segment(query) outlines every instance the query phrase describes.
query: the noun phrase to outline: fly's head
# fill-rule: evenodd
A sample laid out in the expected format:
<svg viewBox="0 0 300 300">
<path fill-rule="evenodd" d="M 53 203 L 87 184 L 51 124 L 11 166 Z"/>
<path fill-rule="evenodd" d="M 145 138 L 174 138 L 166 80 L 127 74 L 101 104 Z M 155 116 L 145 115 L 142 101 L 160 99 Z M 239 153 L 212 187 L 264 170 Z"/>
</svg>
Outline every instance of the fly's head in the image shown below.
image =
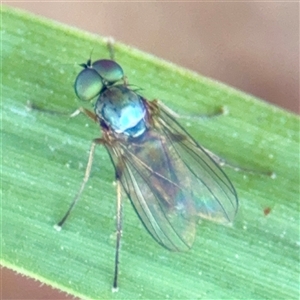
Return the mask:
<svg viewBox="0 0 300 300">
<path fill-rule="evenodd" d="M 125 83 L 123 68 L 113 60 L 101 59 L 93 63 L 89 60 L 87 63 L 80 65 L 84 68 L 77 76 L 74 87 L 77 97 L 84 101 L 89 101 L 97 98 L 95 105 L 95 112 L 100 122 L 101 127 L 104 129 L 108 128 L 117 135 L 122 134 L 131 137 L 136 137 L 141 135 L 146 129 L 145 119 L 146 109 L 141 97 L 129 88 Z"/>
</svg>

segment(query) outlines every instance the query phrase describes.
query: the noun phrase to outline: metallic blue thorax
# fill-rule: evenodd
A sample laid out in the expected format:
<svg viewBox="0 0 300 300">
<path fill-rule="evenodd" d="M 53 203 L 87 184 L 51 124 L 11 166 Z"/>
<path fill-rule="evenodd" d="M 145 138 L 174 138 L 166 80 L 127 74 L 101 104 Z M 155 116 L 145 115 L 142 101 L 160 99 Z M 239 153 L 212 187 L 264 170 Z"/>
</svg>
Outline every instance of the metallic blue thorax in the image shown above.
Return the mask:
<svg viewBox="0 0 300 300">
<path fill-rule="evenodd" d="M 95 108 L 95 112 L 111 129 L 117 133 L 122 133 L 128 136 L 136 137 L 142 134 L 146 129 L 145 120 L 144 120 L 146 111 L 142 100 L 140 96 L 133 91 L 129 89 L 123 85 L 117 85 L 106 88 L 100 95 L 96 103 Z"/>
</svg>

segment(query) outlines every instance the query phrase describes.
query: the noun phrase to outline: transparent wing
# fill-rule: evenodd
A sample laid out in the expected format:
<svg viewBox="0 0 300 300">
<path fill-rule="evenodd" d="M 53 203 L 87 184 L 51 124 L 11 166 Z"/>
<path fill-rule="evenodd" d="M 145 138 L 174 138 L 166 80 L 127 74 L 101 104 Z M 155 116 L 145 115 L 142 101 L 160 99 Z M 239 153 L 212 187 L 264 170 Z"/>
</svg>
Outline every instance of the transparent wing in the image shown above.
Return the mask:
<svg viewBox="0 0 300 300">
<path fill-rule="evenodd" d="M 127 141 L 123 141 L 106 146 L 116 170 L 116 173 L 142 222 L 156 241 L 171 251 L 186 251 L 192 246 L 196 231 L 197 222 L 199 218 L 206 218 L 219 222 L 231 222 L 236 214 L 237 206 L 237 195 L 231 183 L 225 174 L 206 152 L 200 147 L 164 108 L 160 108 L 160 113 L 155 118 L 155 124 L 140 137 Z"/>
<path fill-rule="evenodd" d="M 196 225 L 198 217 L 196 216 L 192 198 L 189 190 L 185 189 L 179 182 L 180 178 L 182 174 L 177 172 L 181 163 L 178 157 L 176 163 L 172 154 L 165 148 L 164 143 L 159 134 L 150 130 L 144 135 L 142 140 L 130 144 L 124 144 L 120 143 L 115 147 L 107 147 L 116 170 L 117 176 L 119 178 L 139 217 L 147 229 L 156 241 L 170 250 L 175 251 L 186 251 L 192 246 L 196 231 Z"/>
<path fill-rule="evenodd" d="M 158 120 L 161 125 L 160 127 L 167 139 L 172 142 L 173 147 L 182 161 L 188 169 L 192 184 L 192 193 L 197 215 L 203 218 L 210 219 L 216 222 L 224 223 L 228 222 L 232 222 L 237 212 L 238 206 L 238 199 L 237 194 L 232 184 L 227 176 L 217 163 L 205 151 L 181 126 L 163 107 L 160 107 L 160 112 Z"/>
</svg>

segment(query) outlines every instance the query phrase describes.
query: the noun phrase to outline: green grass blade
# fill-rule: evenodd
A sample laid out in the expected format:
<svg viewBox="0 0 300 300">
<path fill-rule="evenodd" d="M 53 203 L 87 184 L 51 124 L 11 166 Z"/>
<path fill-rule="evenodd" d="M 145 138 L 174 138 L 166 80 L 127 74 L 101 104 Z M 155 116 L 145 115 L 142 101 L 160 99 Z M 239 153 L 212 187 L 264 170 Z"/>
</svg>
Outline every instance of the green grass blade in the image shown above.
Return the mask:
<svg viewBox="0 0 300 300">
<path fill-rule="evenodd" d="M 185 253 L 172 253 L 159 246 L 144 229 L 128 200 L 124 204 L 124 227 L 121 254 L 119 292 L 112 294 L 111 289 L 113 274 L 115 243 L 115 204 L 116 196 L 113 167 L 105 150 L 100 147 L 97 151 L 90 181 L 80 201 L 61 232 L 54 231 L 53 225 L 63 216 L 79 186 L 83 176 L 91 140 L 100 135 L 98 126 L 83 116 L 69 118 L 64 115 L 43 113 L 26 109 L 27 100 L 46 109 L 72 113 L 79 105 L 73 90 L 73 82 L 80 69 L 78 64 L 88 60 L 92 48 L 94 59 L 108 57 L 106 46 L 102 38 L 7 8 L 2 6 L 1 16 L 2 60 L 1 100 L 2 174 L 1 219 L 2 241 L 1 264 L 26 275 L 83 298 L 156 299 L 160 298 L 181 299 L 261 298 L 268 299 L 299 299 L 299 117 L 267 104 L 251 96 L 123 45 L 115 44 L 116 59 L 123 67 L 130 83 L 143 89 L 139 92 L 149 99 L 159 99 L 176 111 L 183 114 L 208 114 L 225 105 L 230 114 L 214 118 L 190 122 L 180 121 L 190 133 L 204 146 L 233 164 L 249 169 L 276 173 L 276 179 L 263 175 L 224 169 L 236 187 L 240 200 L 240 210 L 233 227 L 226 227 L 208 222 L 199 225 L 196 241 L 192 249 Z M 272 208 L 270 214 L 263 215 L 266 207 Z"/>
</svg>

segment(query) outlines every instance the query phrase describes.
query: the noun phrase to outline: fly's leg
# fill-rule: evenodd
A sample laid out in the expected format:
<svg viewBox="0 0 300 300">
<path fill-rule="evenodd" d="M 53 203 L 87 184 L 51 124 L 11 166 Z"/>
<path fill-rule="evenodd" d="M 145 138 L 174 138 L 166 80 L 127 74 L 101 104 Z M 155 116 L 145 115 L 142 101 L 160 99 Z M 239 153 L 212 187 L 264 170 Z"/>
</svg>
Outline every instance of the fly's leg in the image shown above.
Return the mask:
<svg viewBox="0 0 300 300">
<path fill-rule="evenodd" d="M 113 38 L 112 37 L 108 37 L 110 38 L 107 38 L 106 44 L 109 54 L 111 60 L 115 60 L 114 46 L 115 42 Z"/>
<path fill-rule="evenodd" d="M 45 113 L 55 115 L 61 115 L 68 116 L 72 118 L 77 116 L 81 113 L 85 114 L 87 116 L 91 119 L 96 122 L 97 121 L 97 117 L 96 114 L 88 110 L 83 107 L 80 107 L 70 114 L 69 112 L 60 112 L 58 111 L 45 109 L 29 101 L 28 100 L 26 106 L 28 110 L 34 110 Z"/>
<path fill-rule="evenodd" d="M 75 117 L 82 113 L 84 114 L 91 119 L 96 122 L 97 122 L 98 119 L 96 114 L 82 107 L 80 107 L 74 111 L 70 116 L 71 117 Z"/>
<path fill-rule="evenodd" d="M 82 193 L 89 178 L 92 166 L 93 159 L 96 145 L 99 144 L 103 144 L 105 140 L 98 138 L 100 139 L 95 139 L 92 143 L 89 153 L 89 157 L 85 173 L 85 175 L 80 188 L 78 192 L 74 198 L 68 210 L 60 222 L 59 222 L 54 226 L 56 230 L 60 231 L 62 226 L 63 225 L 78 201 Z M 78 108 L 77 110 L 70 115 L 65 113 L 48 110 L 43 109 L 31 103 L 27 103 L 28 107 L 35 110 L 40 111 L 47 113 L 54 114 L 60 114 L 69 115 L 70 117 L 74 117 L 80 114 L 80 113 L 84 113 L 87 116 L 94 121 L 97 121 L 97 115 L 92 112 L 82 107 Z"/>
<path fill-rule="evenodd" d="M 33 110 L 49 114 L 54 115 L 62 115 L 66 116 L 70 115 L 69 113 L 57 111 L 55 110 L 45 109 L 28 100 L 26 103 L 26 109 L 29 111 Z"/>
<path fill-rule="evenodd" d="M 63 225 L 78 201 L 82 193 L 89 178 L 91 171 L 93 160 L 96 145 L 98 144 L 102 144 L 104 143 L 103 139 L 95 139 L 92 143 L 90 149 L 88 161 L 84 177 L 79 190 L 75 197 L 74 198 L 69 208 L 64 216 L 61 220 L 61 221 L 57 223 L 54 227 L 56 230 L 60 231 Z"/>
<path fill-rule="evenodd" d="M 119 261 L 119 256 L 120 248 L 122 233 L 122 206 L 121 189 L 121 185 L 119 180 L 117 177 L 117 203 L 116 208 L 117 212 L 116 219 L 116 239 L 115 260 L 115 268 L 114 273 L 113 286 L 112 291 L 117 293 L 118 289 L 118 281 Z"/>
<path fill-rule="evenodd" d="M 154 100 L 158 105 L 159 106 L 169 114 L 175 118 L 178 119 L 194 119 L 192 120 L 201 119 L 206 119 L 216 117 L 223 115 L 228 115 L 229 113 L 229 111 L 227 107 L 226 106 L 222 106 L 217 109 L 212 113 L 203 115 L 191 115 L 193 116 L 187 115 L 181 115 L 177 113 L 163 103 L 157 100 Z"/>
<path fill-rule="evenodd" d="M 108 37 L 110 38 L 107 38 L 106 44 L 109 54 L 109 56 L 111 60 L 115 60 L 115 55 L 114 46 L 115 42 L 113 38 L 112 37 Z M 125 85 L 128 85 L 128 81 L 126 76 L 124 74 L 123 81 Z"/>
<path fill-rule="evenodd" d="M 207 149 L 203 147 L 202 147 L 205 151 L 220 167 L 224 167 L 225 166 L 234 170 L 238 172 L 242 171 L 243 172 L 256 175 L 263 175 L 273 178 L 271 179 L 275 179 L 276 177 L 276 173 L 272 172 L 268 172 L 252 170 L 245 168 L 240 168 L 242 167 L 232 165 L 222 158 L 221 158 L 214 153 Z"/>
<path fill-rule="evenodd" d="M 63 225 L 78 201 L 82 193 L 89 178 L 92 166 L 93 159 L 96 145 L 99 144 L 104 144 L 104 140 L 100 138 L 99 139 L 95 139 L 92 143 L 89 153 L 89 157 L 85 173 L 85 175 L 80 188 L 78 192 L 74 198 L 68 210 L 60 222 L 59 222 L 53 227 L 57 230 L 60 231 L 62 226 Z M 75 117 L 81 113 L 83 113 L 91 119 L 96 122 L 97 120 L 97 115 L 92 112 L 82 107 L 79 108 L 74 112 L 71 115 L 68 113 L 59 112 L 50 110 L 46 110 L 35 105 L 29 102 L 27 105 L 30 109 L 32 109 L 43 112 L 51 114 L 68 115 L 71 117 Z"/>
</svg>

